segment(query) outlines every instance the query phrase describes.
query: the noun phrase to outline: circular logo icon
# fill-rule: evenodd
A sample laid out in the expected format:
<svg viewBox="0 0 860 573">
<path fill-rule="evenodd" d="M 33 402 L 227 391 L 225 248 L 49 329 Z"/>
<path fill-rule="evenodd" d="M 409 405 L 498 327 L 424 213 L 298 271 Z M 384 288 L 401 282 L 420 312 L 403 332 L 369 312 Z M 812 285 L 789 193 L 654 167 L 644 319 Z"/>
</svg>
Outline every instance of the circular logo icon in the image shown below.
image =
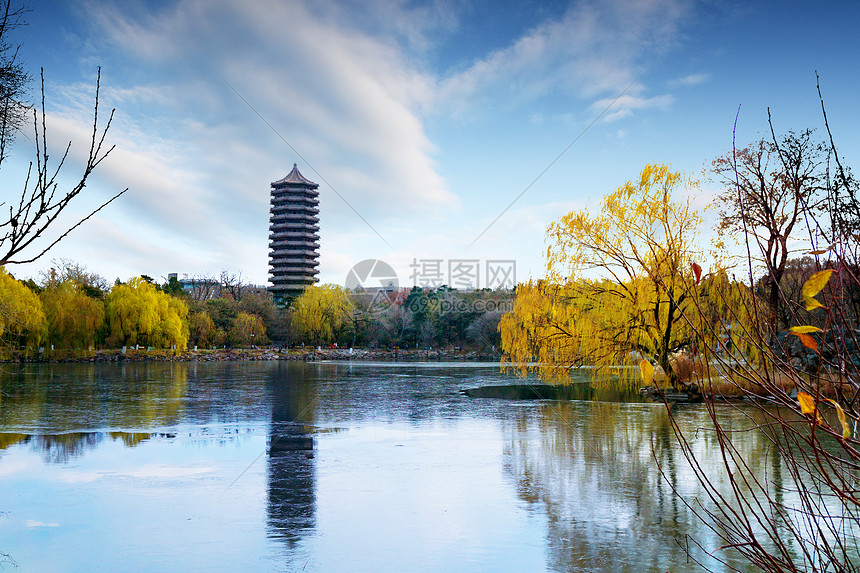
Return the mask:
<svg viewBox="0 0 860 573">
<path fill-rule="evenodd" d="M 345 288 L 355 291 L 380 290 L 395 291 L 399 288 L 399 281 L 396 273 L 392 267 L 387 263 L 378 259 L 366 259 L 354 265 L 349 271 L 345 280 Z"/>
</svg>

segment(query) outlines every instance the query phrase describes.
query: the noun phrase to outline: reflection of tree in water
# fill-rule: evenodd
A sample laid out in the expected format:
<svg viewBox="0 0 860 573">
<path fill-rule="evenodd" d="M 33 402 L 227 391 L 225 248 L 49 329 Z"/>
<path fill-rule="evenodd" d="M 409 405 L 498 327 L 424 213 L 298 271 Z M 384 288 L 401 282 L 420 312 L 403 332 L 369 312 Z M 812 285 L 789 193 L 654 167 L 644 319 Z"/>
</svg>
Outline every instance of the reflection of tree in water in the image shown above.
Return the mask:
<svg viewBox="0 0 860 573">
<path fill-rule="evenodd" d="M 0 375 L 0 426 L 37 429 L 41 433 L 58 433 L 63 431 L 97 427 L 144 428 L 174 425 L 183 417 L 188 383 L 188 366 L 183 363 L 135 363 L 131 364 L 38 365 L 6 375 Z"/>
<path fill-rule="evenodd" d="M 315 463 L 313 457 L 313 438 L 307 425 L 312 422 L 312 394 L 309 387 L 309 369 L 292 365 L 280 365 L 272 371 L 272 417 L 269 438 L 268 475 L 268 523 L 271 536 L 283 538 L 290 547 L 298 542 L 305 533 L 314 527 L 316 518 Z"/>
<path fill-rule="evenodd" d="M 546 513 L 548 526 L 547 537 L 548 564 L 555 571 L 589 570 L 624 571 L 668 570 L 686 564 L 685 535 L 692 535 L 710 549 L 716 549 L 715 541 L 673 491 L 673 487 L 690 500 L 699 493 L 693 476 L 679 452 L 668 417 L 662 406 L 584 402 L 556 402 L 543 405 L 536 410 L 524 409 L 507 430 L 509 437 L 505 449 L 505 471 L 515 480 L 518 497 Z M 749 453 L 761 466 L 762 475 L 773 476 L 773 460 L 761 436 L 750 434 Z M 692 428 L 705 426 L 706 411 L 691 409 L 679 415 Z M 698 446 L 719 456 L 718 450 L 707 448 L 711 437 L 703 435 Z M 714 476 L 719 474 L 718 459 L 714 458 Z"/>
<path fill-rule="evenodd" d="M 115 431 L 111 432 L 70 432 L 54 434 L 38 434 L 34 435 L 18 433 L 0 433 L 0 450 L 6 449 L 17 444 L 26 444 L 41 453 L 46 463 L 67 463 L 73 458 L 80 456 L 102 443 L 106 436 L 114 440 L 121 440 L 126 447 L 134 447 L 152 438 L 154 434 L 143 432 L 132 432 Z M 162 433 L 162 437 L 172 435 Z"/>
<path fill-rule="evenodd" d="M 160 364 L 141 363 L 109 365 L 41 365 L 16 371 L 0 378 L 0 426 L 33 429 L 29 432 L 0 434 L 0 450 L 17 443 L 24 443 L 41 453 L 47 463 L 65 463 L 100 445 L 106 437 L 123 442 L 127 447 L 134 447 L 153 436 L 148 432 L 123 431 L 105 432 L 82 431 L 90 427 L 107 426 L 131 428 L 149 428 L 176 424 L 182 418 L 187 390 L 187 367 L 184 363 Z"/>
<path fill-rule="evenodd" d="M 135 447 L 148 440 L 155 435 L 145 432 L 136 432 L 112 431 L 107 434 L 114 440 L 120 440 L 128 447 Z M 168 434 L 161 434 L 166 436 Z"/>
<path fill-rule="evenodd" d="M 20 442 L 26 443 L 31 437 L 29 434 L 17 433 L 0 433 L 0 450 L 6 449 Z"/>
<path fill-rule="evenodd" d="M 81 455 L 103 441 L 105 434 L 101 432 L 67 432 L 69 433 L 32 435 L 19 433 L 0 433 L 0 450 L 6 449 L 16 444 L 26 444 L 41 453 L 46 463 L 66 463 L 73 458 Z"/>
<path fill-rule="evenodd" d="M 104 439 L 105 434 L 101 432 L 69 432 L 69 433 L 33 436 L 29 441 L 36 450 L 41 452 L 46 462 L 53 463 L 67 463 L 71 458 L 79 456 L 98 445 Z"/>
</svg>

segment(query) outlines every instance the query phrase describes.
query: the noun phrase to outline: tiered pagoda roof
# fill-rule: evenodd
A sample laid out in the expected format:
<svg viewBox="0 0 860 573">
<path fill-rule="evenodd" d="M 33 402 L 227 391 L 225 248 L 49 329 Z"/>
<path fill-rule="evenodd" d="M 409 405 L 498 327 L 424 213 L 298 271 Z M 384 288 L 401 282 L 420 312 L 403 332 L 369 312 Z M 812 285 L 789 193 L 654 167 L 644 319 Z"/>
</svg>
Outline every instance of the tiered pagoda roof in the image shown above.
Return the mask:
<svg viewBox="0 0 860 573">
<path fill-rule="evenodd" d="M 295 163 L 292 170 L 284 179 L 271 183 L 271 197 L 269 247 L 270 251 L 270 289 L 277 298 L 294 297 L 301 293 L 304 287 L 316 283 L 319 245 L 318 198 L 318 185 L 302 176 Z"/>
</svg>

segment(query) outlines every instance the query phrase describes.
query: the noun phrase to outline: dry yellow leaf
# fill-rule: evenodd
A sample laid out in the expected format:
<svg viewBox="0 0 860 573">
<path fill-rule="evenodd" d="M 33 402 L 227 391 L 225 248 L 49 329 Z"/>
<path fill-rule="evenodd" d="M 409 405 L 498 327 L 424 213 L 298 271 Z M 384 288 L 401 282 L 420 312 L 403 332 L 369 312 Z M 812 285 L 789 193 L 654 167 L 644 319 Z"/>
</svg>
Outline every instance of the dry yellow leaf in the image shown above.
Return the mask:
<svg viewBox="0 0 860 573">
<path fill-rule="evenodd" d="M 652 365 L 648 360 L 643 358 L 639 364 L 642 377 L 644 384 L 647 385 L 651 384 L 654 376 L 654 370 Z"/>
<path fill-rule="evenodd" d="M 816 352 L 818 351 L 818 345 L 814 338 L 807 334 L 799 333 L 794 333 L 800 340 L 804 347 L 811 349 Z"/>
<path fill-rule="evenodd" d="M 812 326 L 796 326 L 790 328 L 790 331 L 795 334 L 807 334 L 815 332 L 821 332 L 820 328 Z"/>
<path fill-rule="evenodd" d="M 809 278 L 804 284 L 802 288 L 802 295 L 804 299 L 813 297 L 823 289 L 829 281 L 831 276 L 835 271 L 832 269 L 828 269 L 816 273 Z"/>
<path fill-rule="evenodd" d="M 815 400 L 807 393 L 802 391 L 797 393 L 797 399 L 801 408 L 801 412 L 804 414 L 813 414 L 815 411 Z"/>
<path fill-rule="evenodd" d="M 818 301 L 812 297 L 804 297 L 805 307 L 808 312 L 817 308 L 826 308 Z"/>
<path fill-rule="evenodd" d="M 846 415 L 842 407 L 833 399 L 827 400 L 832 403 L 835 407 L 837 411 L 837 415 L 843 429 L 842 438 L 848 440 L 851 436 L 851 429 L 848 423 Z"/>
</svg>

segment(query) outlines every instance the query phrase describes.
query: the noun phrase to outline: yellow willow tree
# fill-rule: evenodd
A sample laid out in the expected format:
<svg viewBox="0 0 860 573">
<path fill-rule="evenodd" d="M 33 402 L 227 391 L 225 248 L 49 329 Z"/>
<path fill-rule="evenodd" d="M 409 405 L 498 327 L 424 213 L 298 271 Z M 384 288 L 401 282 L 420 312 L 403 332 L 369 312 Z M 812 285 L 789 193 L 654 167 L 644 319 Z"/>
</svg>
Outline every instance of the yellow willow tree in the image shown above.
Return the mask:
<svg viewBox="0 0 860 573">
<path fill-rule="evenodd" d="M 200 311 L 190 314 L 189 321 L 190 341 L 196 345 L 211 346 L 216 343 L 218 334 L 217 328 L 213 320 L 206 312 Z"/>
<path fill-rule="evenodd" d="M 46 320 L 42 305 L 37 295 L 26 286 L 9 274 L 0 265 L 0 337 L 7 345 L 17 347 L 24 346 L 29 349 L 39 344 L 44 338 L 46 330 Z"/>
<path fill-rule="evenodd" d="M 665 166 L 647 165 L 637 181 L 629 181 L 603 198 L 600 213 L 593 214 L 585 210 L 571 212 L 549 226 L 545 281 L 525 283 L 518 287 L 514 310 L 503 318 L 500 326 L 503 347 L 510 362 L 516 363 L 521 370 L 536 369 L 544 379 L 567 380 L 571 368 L 584 364 L 606 367 L 629 363 L 632 356 L 648 359 L 661 367 L 676 388 L 685 389 L 671 369 L 672 353 L 691 345 L 693 328 L 686 316 L 692 305 L 701 268 L 692 264 L 702 254 L 694 248 L 702 218 L 691 206 L 692 193 L 698 186 Z M 682 199 L 675 196 L 682 188 L 688 191 Z M 585 273 L 597 275 L 597 279 L 584 278 Z"/>
<path fill-rule="evenodd" d="M 248 346 L 262 344 L 266 344 L 266 329 L 262 319 L 258 316 L 244 312 L 239 312 L 229 333 L 229 341 L 235 346 Z"/>
<path fill-rule="evenodd" d="M 175 345 L 177 351 L 186 350 L 189 334 L 187 319 L 188 315 L 188 307 L 185 302 L 158 290 L 155 286 L 137 276 L 125 284 L 116 284 L 106 298 L 106 313 L 110 331 L 110 343 L 124 345 L 141 343 L 145 345 L 157 347 L 167 347 Z"/>
<path fill-rule="evenodd" d="M 71 281 L 64 281 L 56 284 L 49 284 L 39 295 L 47 318 L 49 343 L 59 348 L 86 348 L 95 343 L 96 335 L 104 322 L 105 313 L 103 301 L 87 295 L 81 286 Z"/>
<path fill-rule="evenodd" d="M 351 315 L 352 305 L 345 293 L 338 285 L 326 284 L 318 286 L 314 285 L 306 287 L 302 294 L 293 302 L 293 315 L 294 323 L 301 334 L 313 343 L 333 342 L 343 330 Z"/>
</svg>

